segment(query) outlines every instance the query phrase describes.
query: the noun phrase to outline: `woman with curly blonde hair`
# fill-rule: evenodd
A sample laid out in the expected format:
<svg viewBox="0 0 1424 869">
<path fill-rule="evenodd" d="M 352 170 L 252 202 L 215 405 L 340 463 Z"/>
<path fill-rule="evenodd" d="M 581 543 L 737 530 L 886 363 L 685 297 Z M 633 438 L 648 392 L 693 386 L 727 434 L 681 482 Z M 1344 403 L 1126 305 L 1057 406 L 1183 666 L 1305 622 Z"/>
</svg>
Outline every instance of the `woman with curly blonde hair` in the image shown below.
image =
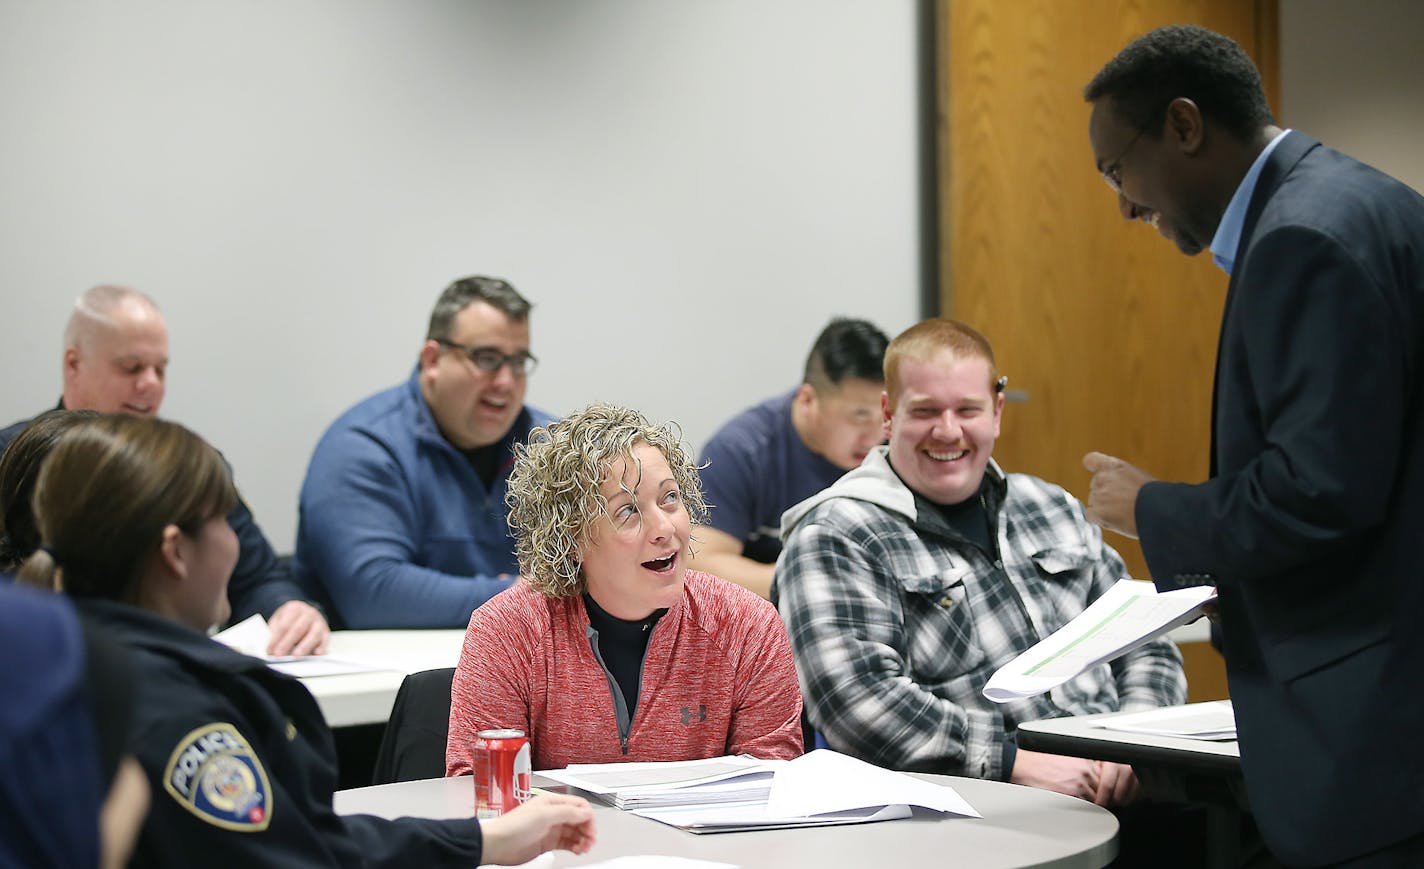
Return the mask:
<svg viewBox="0 0 1424 869">
<path fill-rule="evenodd" d="M 518 447 L 509 485 L 510 523 L 523 579 L 473 612 L 454 682 L 447 757 L 448 776 L 471 772 L 471 740 L 483 728 L 519 728 L 529 736 L 534 769 L 547 769 L 585 762 L 684 760 L 744 753 L 766 758 L 790 758 L 801 754 L 800 695 L 789 642 L 777 613 L 765 599 L 721 579 L 688 569 L 693 524 L 706 516 L 696 466 L 671 425 L 654 425 L 636 411 L 598 403 L 533 433 L 527 447 Z"/>
</svg>

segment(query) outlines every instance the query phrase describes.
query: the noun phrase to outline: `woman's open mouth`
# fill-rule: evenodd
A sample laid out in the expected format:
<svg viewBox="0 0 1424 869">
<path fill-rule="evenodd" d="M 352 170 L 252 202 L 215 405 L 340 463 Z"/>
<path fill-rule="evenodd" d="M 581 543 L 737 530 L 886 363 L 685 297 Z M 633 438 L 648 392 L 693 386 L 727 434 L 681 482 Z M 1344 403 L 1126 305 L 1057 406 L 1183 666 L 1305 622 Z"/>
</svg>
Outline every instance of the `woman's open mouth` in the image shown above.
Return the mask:
<svg viewBox="0 0 1424 869">
<path fill-rule="evenodd" d="M 641 563 L 643 567 L 652 571 L 660 573 L 670 570 L 673 566 L 676 560 L 677 553 L 674 552 L 662 558 L 652 560 Z"/>
</svg>

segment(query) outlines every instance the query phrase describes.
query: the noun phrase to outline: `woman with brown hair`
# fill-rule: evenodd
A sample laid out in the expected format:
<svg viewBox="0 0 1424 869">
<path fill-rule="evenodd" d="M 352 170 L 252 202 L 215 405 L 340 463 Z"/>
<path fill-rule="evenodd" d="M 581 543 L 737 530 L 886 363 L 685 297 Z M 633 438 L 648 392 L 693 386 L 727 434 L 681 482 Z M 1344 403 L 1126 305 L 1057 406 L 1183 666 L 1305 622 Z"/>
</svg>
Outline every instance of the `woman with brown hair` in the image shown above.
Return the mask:
<svg viewBox="0 0 1424 869">
<path fill-rule="evenodd" d="M 40 539 L 31 508 L 31 499 L 41 463 L 62 435 L 75 426 L 98 416 L 96 411 L 74 411 L 55 409 L 36 416 L 8 446 L 0 450 L 0 572 L 13 572 L 40 546 Z"/>
<path fill-rule="evenodd" d="M 227 580 L 237 557 L 237 541 L 225 517 L 237 498 L 226 465 L 211 447 L 180 425 L 154 419 L 108 416 L 75 427 L 60 439 L 42 465 L 32 501 L 42 544 L 20 569 L 24 582 L 61 589 L 76 599 L 82 615 L 134 649 L 140 679 L 135 706 L 136 751 L 153 787 L 153 805 L 134 858 L 137 865 L 333 866 L 366 865 L 474 865 L 480 862 L 519 863 L 555 846 L 585 852 L 593 842 L 592 812 L 581 799 L 543 797 L 490 821 L 336 816 L 331 804 L 337 773 L 332 737 L 314 700 L 300 683 L 206 638 L 205 629 L 227 618 Z"/>
</svg>

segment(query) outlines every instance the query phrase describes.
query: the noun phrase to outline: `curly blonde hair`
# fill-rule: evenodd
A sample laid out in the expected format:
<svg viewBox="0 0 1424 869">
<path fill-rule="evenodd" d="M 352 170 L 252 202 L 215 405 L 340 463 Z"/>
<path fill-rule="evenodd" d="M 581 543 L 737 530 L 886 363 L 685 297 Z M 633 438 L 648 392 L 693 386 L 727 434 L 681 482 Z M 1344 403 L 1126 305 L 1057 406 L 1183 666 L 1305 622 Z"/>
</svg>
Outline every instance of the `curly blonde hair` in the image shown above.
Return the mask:
<svg viewBox="0 0 1424 869">
<path fill-rule="evenodd" d="M 669 465 L 693 525 L 704 523 L 707 515 L 696 464 L 681 442 L 681 430 L 673 423 L 655 425 L 635 410 L 598 403 L 530 433 L 528 445 L 515 445 L 516 461 L 508 482 L 509 524 L 515 536 L 516 553 L 522 575 L 539 591 L 552 599 L 571 597 L 585 591 L 578 550 L 608 506 L 600 489 L 611 465 L 618 459 L 631 459 L 634 447 L 643 443 L 659 450 Z"/>
</svg>

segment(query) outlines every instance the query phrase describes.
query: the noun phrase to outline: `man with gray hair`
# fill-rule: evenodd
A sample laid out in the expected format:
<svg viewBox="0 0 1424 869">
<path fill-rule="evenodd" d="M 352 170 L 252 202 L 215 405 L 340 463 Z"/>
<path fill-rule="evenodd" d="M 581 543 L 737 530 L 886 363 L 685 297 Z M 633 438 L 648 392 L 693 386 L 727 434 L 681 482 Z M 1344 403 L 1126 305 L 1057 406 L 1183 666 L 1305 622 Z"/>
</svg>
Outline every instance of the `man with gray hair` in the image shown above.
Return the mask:
<svg viewBox="0 0 1424 869">
<path fill-rule="evenodd" d="M 302 488 L 296 557 L 299 573 L 309 589 L 324 594 L 340 624 L 350 628 L 465 627 L 475 608 L 511 584 L 518 571 L 504 503 L 514 444 L 525 442 L 530 430 L 552 418 L 524 404 L 527 379 L 537 363 L 530 351 L 529 302 L 504 280 L 473 275 L 453 282 L 437 300 L 416 367 L 406 382 L 363 400 L 335 421 L 317 444 Z"/>
<path fill-rule="evenodd" d="M 63 381 L 62 405 L 69 409 L 90 409 L 106 413 L 126 413 L 139 416 L 155 416 L 165 394 L 165 377 L 168 360 L 167 326 L 156 304 L 149 297 L 132 288 L 102 284 L 87 291 L 77 299 L 64 332 Z"/>
<path fill-rule="evenodd" d="M 168 346 L 166 323 L 155 301 L 132 287 L 105 284 L 91 288 L 78 298 L 65 329 L 60 408 L 151 417 L 157 414 L 165 395 Z M 227 518 L 239 540 L 240 554 L 227 588 L 234 622 L 259 613 L 267 619 L 271 632 L 269 654 L 308 654 L 324 651 L 330 630 L 320 610 L 309 603 L 256 523 L 247 505 L 241 499 Z M 0 453 L 31 422 L 28 418 L 0 430 Z"/>
</svg>

